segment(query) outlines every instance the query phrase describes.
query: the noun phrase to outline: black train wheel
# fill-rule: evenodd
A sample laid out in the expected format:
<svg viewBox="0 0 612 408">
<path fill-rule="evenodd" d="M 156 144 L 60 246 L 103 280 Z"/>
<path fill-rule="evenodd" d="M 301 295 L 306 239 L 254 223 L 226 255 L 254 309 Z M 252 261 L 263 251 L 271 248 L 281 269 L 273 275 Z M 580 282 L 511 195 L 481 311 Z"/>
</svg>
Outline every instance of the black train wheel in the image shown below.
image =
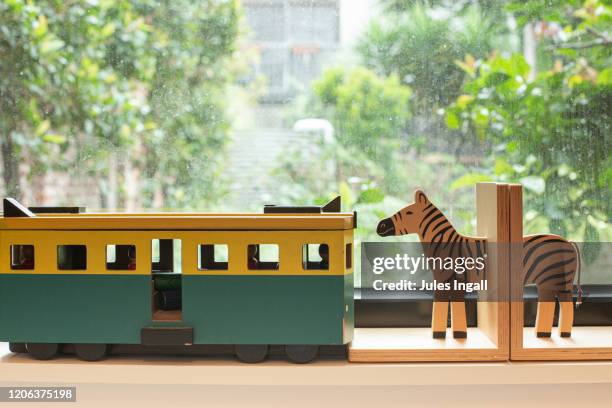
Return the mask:
<svg viewBox="0 0 612 408">
<path fill-rule="evenodd" d="M 75 344 L 75 352 L 78 357 L 83 360 L 88 361 L 97 361 L 101 360 L 106 357 L 108 350 L 108 344 L 88 343 L 82 343 L 80 344 Z"/>
<path fill-rule="evenodd" d="M 243 362 L 248 363 L 257 363 L 263 361 L 267 357 L 268 351 L 268 345 L 235 345 L 235 353 L 238 359 Z"/>
<path fill-rule="evenodd" d="M 59 351 L 59 345 L 56 343 L 27 343 L 26 348 L 29 354 L 36 359 L 41 360 L 47 360 L 51 359 L 56 356 Z"/>
<path fill-rule="evenodd" d="M 301 364 L 310 362 L 318 355 L 319 346 L 315 345 L 286 345 L 286 354 L 290 361 Z"/>
<path fill-rule="evenodd" d="M 9 343 L 9 348 L 10 352 L 15 353 L 27 353 L 26 343 Z"/>
</svg>

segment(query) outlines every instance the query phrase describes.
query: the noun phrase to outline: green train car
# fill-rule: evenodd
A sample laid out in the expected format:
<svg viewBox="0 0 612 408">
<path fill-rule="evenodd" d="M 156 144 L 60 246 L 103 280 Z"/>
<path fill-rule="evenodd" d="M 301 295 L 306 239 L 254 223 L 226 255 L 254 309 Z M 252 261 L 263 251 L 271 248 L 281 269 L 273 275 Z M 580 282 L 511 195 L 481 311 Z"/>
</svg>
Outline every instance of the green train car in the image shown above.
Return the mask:
<svg viewBox="0 0 612 408">
<path fill-rule="evenodd" d="M 322 207 L 288 207 L 266 206 L 262 214 L 212 214 L 194 213 L 98 214 L 71 207 L 25 207 L 13 199 L 4 199 L 4 215 L 0 221 L 0 340 L 10 343 L 11 352 L 27 352 L 37 359 L 52 359 L 65 344 L 73 344 L 77 355 L 84 360 L 98 360 L 105 357 L 111 344 L 168 345 L 234 345 L 237 357 L 246 363 L 266 359 L 270 345 L 284 345 L 289 360 L 302 363 L 315 359 L 320 345 L 347 345 L 353 337 L 353 237 L 355 214 L 340 212 L 339 198 Z"/>
</svg>

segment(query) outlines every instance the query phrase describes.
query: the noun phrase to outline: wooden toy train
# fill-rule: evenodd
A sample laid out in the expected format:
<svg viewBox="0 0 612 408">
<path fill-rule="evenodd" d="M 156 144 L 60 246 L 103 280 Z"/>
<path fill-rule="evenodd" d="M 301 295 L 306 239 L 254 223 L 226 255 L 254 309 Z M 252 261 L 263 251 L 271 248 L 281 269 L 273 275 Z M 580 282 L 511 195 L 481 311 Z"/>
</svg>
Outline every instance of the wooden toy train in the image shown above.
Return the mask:
<svg viewBox="0 0 612 408">
<path fill-rule="evenodd" d="M 237 357 L 244 362 L 256 362 L 265 359 L 270 345 L 283 345 L 290 360 L 301 363 L 310 361 L 316 356 L 320 345 L 345 345 L 351 341 L 353 332 L 353 234 L 357 214 L 340 212 L 340 197 L 321 207 L 290 207 L 266 206 L 263 214 L 94 214 L 72 207 L 49 207 L 27 208 L 11 198 L 4 200 L 4 216 L 0 221 L 0 340 L 8 342 L 12 352 L 26 352 L 38 359 L 52 359 L 64 344 L 73 344 L 78 357 L 91 361 L 105 358 L 110 344 L 169 345 L 221 344 L 234 345 Z"/>
</svg>

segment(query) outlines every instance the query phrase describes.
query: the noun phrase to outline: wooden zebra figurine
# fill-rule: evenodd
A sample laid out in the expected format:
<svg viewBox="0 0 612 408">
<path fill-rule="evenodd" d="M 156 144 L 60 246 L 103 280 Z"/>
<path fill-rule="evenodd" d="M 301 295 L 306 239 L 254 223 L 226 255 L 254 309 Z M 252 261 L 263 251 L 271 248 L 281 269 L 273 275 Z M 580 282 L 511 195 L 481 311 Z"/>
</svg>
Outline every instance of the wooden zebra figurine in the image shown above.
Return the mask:
<svg viewBox="0 0 612 408">
<path fill-rule="evenodd" d="M 486 239 L 465 236 L 458 233 L 448 220 L 437 207 L 433 205 L 422 191 L 418 190 L 415 193 L 415 202 L 399 211 L 392 216 L 380 221 L 377 228 L 377 233 L 381 236 L 401 235 L 417 233 L 423 246 L 424 255 L 428 258 L 454 258 L 461 257 L 486 258 Z M 434 296 L 432 319 L 433 338 L 445 338 L 447 325 L 449 301 L 451 308 L 451 326 L 454 338 L 465 338 L 467 334 L 467 325 L 465 312 L 464 291 L 448 290 L 439 290 L 435 289 Z M 436 264 L 433 268 L 433 276 L 436 283 L 449 284 L 454 288 L 454 282 L 475 282 L 485 279 L 485 269 L 479 270 L 474 268 L 458 275 L 453 269 L 445 269 Z"/>
<path fill-rule="evenodd" d="M 549 337 L 552 329 L 555 303 L 555 298 L 559 299 L 561 312 L 559 328 L 563 337 L 570 337 L 573 323 L 572 295 L 573 281 L 579 259 L 577 248 L 558 235 L 541 235 L 524 236 L 523 251 L 523 284 L 535 283 L 538 290 L 538 310 L 536 322 L 537 337 Z M 377 227 L 377 233 L 381 236 L 402 235 L 415 233 L 419 235 L 425 255 L 429 258 L 486 257 L 486 239 L 461 235 L 457 231 L 437 207 L 433 205 L 422 191 L 416 190 L 414 202 L 388 218 L 381 220 Z M 454 338 L 465 338 L 467 334 L 467 327 L 465 314 L 464 291 L 450 290 L 435 290 L 432 317 L 433 338 L 444 338 L 446 334 L 449 300 L 451 307 L 451 326 Z M 460 275 L 453 270 L 433 267 L 434 280 L 438 283 L 449 283 L 454 286 L 454 282 L 477 282 L 486 278 L 486 269 L 471 268 Z"/>
</svg>

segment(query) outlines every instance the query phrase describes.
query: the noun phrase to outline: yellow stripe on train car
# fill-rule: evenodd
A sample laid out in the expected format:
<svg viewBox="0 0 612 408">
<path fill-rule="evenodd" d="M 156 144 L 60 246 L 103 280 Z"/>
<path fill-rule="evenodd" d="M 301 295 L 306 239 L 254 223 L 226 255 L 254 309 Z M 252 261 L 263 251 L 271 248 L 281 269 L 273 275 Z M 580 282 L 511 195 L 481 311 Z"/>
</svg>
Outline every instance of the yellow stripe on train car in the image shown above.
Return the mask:
<svg viewBox="0 0 612 408">
<path fill-rule="evenodd" d="M 149 275 L 152 271 L 152 239 L 175 239 L 181 241 L 181 272 L 185 275 L 341 275 L 353 273 L 353 229 L 305 230 L 208 230 L 204 231 L 168 230 L 73 230 L 5 229 L 0 232 L 0 274 L 88 274 L 111 275 Z M 247 247 L 251 244 L 277 244 L 279 249 L 279 268 L 275 270 L 248 270 L 247 265 Z M 198 244 L 223 244 L 228 246 L 228 270 L 198 270 Z M 106 265 L 106 245 L 136 245 L 136 268 L 132 270 L 107 270 Z M 87 245 L 87 270 L 59 270 L 57 265 L 58 245 Z M 303 270 L 303 244 L 323 244 L 329 245 L 329 270 Z M 34 270 L 19 270 L 11 269 L 10 251 L 11 245 L 35 245 Z M 348 249 L 351 262 L 348 269 L 346 263 L 346 253 Z M 277 220 L 282 218 L 272 217 Z"/>
</svg>

